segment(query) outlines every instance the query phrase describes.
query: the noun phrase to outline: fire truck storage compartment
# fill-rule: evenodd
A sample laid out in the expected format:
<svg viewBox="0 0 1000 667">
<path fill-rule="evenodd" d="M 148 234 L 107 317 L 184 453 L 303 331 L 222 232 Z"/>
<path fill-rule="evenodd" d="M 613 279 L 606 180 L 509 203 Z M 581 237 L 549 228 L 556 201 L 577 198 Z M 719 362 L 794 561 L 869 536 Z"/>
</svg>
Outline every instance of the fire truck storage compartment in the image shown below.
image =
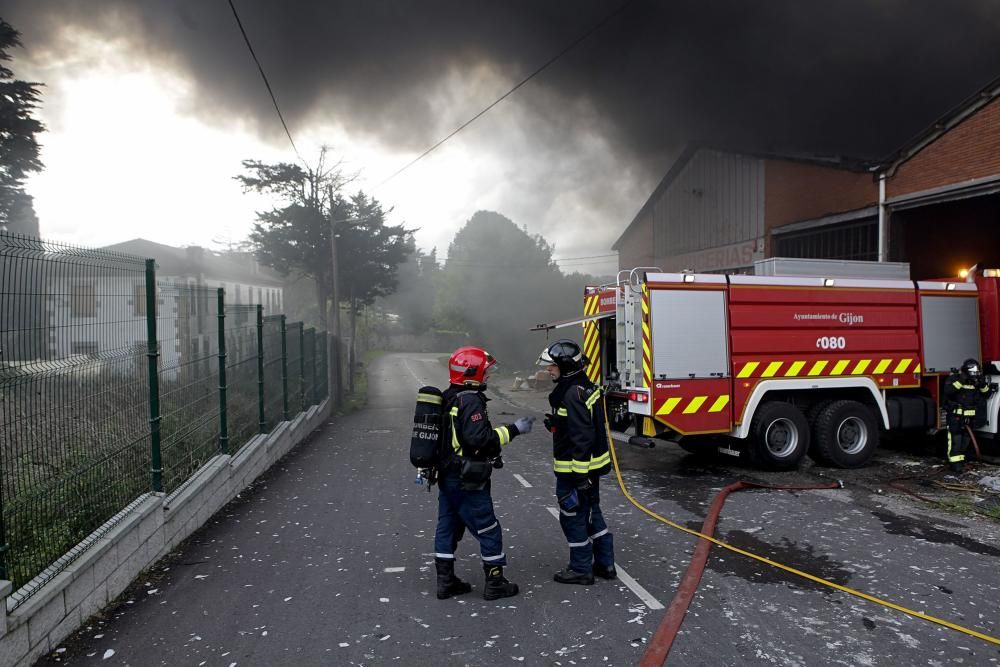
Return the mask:
<svg viewBox="0 0 1000 667">
<path fill-rule="evenodd" d="M 650 289 L 650 311 L 654 378 L 676 379 L 693 378 L 728 377 L 728 339 L 725 292 L 721 290 L 669 289 Z"/>
<path fill-rule="evenodd" d="M 886 408 L 891 430 L 900 429 L 924 429 L 936 427 L 937 422 L 937 408 L 933 399 L 927 396 L 919 395 L 890 395 L 886 400 Z"/>
<path fill-rule="evenodd" d="M 947 294 L 924 294 L 934 284 L 920 282 L 921 323 L 924 353 L 923 368 L 926 373 L 948 373 L 951 369 L 960 367 L 964 360 L 970 358 L 978 359 L 980 354 L 978 302 L 974 291 L 966 291 L 973 286 L 962 284 L 954 287 L 965 289 Z"/>
</svg>

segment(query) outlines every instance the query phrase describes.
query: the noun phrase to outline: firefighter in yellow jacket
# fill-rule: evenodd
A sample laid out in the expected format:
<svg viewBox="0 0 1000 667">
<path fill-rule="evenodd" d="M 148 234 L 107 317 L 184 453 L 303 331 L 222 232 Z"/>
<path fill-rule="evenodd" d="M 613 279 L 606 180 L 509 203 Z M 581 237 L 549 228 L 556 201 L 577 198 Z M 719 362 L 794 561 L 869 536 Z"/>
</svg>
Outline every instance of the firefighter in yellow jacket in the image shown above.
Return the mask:
<svg viewBox="0 0 1000 667">
<path fill-rule="evenodd" d="M 552 413 L 546 417 L 545 425 L 553 435 L 553 467 L 556 479 L 556 493 L 560 514 L 560 524 L 569 544 L 570 561 L 567 567 L 553 576 L 556 582 L 568 584 L 592 585 L 595 575 L 613 580 L 617 575 L 614 563 L 613 538 L 606 524 L 600 507 L 599 480 L 611 468 L 601 392 L 586 376 L 584 358 L 578 343 L 564 339 L 549 345 L 539 357 L 537 364 L 546 368 L 556 385 L 548 397 Z"/>
</svg>

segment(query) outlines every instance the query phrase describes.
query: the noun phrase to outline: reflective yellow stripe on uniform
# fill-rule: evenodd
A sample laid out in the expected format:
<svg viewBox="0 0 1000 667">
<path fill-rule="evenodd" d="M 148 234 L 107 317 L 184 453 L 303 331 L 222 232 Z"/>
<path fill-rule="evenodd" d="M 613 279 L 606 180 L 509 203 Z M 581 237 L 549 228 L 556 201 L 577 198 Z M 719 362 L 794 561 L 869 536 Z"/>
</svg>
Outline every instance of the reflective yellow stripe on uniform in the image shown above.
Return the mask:
<svg viewBox="0 0 1000 667">
<path fill-rule="evenodd" d="M 497 434 L 499 438 L 501 446 L 506 446 L 511 440 L 508 428 L 505 426 L 494 427 L 494 430 Z"/>
<path fill-rule="evenodd" d="M 554 472 L 559 473 L 573 473 L 573 462 L 571 461 L 554 459 L 553 464 L 553 468 Z"/>
<path fill-rule="evenodd" d="M 417 401 L 426 403 L 435 404 L 442 404 L 443 400 L 441 396 L 431 394 L 417 393 Z"/>
<path fill-rule="evenodd" d="M 606 452 L 596 457 L 592 457 L 589 463 L 589 468 L 591 471 L 599 469 L 606 465 L 610 464 L 610 452 Z"/>
<path fill-rule="evenodd" d="M 568 416 L 568 412 L 566 408 L 558 408 L 556 411 L 556 415 L 559 416 Z"/>
<path fill-rule="evenodd" d="M 599 390 L 595 390 L 587 400 L 586 405 L 588 411 L 592 411 L 594 404 L 599 400 L 601 395 Z"/>
<path fill-rule="evenodd" d="M 462 449 L 458 440 L 454 422 L 454 418 L 458 415 L 458 407 L 455 406 L 450 409 L 449 413 L 451 420 L 451 429 L 452 443 L 453 451 L 460 456 L 462 453 Z"/>
</svg>

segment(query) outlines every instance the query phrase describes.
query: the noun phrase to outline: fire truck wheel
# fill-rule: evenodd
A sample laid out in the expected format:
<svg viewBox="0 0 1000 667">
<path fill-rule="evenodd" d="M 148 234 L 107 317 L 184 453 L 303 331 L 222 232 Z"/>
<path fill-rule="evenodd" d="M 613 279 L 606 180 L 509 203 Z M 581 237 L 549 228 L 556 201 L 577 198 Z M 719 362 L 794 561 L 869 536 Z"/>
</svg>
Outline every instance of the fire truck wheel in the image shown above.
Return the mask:
<svg viewBox="0 0 1000 667">
<path fill-rule="evenodd" d="M 815 438 L 810 454 L 816 461 L 837 467 L 848 468 L 857 468 L 866 465 L 874 455 L 879 442 L 879 429 L 874 415 L 870 409 L 861 403 L 850 400 L 840 400 L 830 403 L 818 416 L 814 426 Z"/>
<path fill-rule="evenodd" d="M 752 460 L 757 465 L 767 469 L 777 470 L 792 469 L 798 465 L 808 450 L 810 435 L 808 422 L 801 410 L 789 403 L 778 401 L 765 403 L 758 409 L 751 423 L 751 442 L 749 448 Z"/>
</svg>

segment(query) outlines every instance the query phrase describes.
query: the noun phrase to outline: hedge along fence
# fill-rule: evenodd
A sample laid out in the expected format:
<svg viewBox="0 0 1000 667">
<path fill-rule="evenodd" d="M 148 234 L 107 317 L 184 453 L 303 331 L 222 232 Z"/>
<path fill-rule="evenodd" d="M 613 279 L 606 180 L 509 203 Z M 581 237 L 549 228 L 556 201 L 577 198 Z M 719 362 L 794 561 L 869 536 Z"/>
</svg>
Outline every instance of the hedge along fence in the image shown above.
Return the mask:
<svg viewBox="0 0 1000 667">
<path fill-rule="evenodd" d="M 122 514 L 143 492 L 174 492 L 216 453 L 234 453 L 253 437 L 326 397 L 324 379 L 321 392 L 302 378 L 326 378 L 325 354 L 302 353 L 305 335 L 301 323 L 290 324 L 296 358 L 288 359 L 284 315 L 264 317 L 262 305 L 226 304 L 224 290 L 179 279 L 157 281 L 154 260 L 0 233 L 0 579 L 10 579 L 16 590 L 8 600 L 8 611 L 17 607 L 69 565 L 97 538 L 96 529 L 111 530 L 109 520 Z"/>
</svg>

